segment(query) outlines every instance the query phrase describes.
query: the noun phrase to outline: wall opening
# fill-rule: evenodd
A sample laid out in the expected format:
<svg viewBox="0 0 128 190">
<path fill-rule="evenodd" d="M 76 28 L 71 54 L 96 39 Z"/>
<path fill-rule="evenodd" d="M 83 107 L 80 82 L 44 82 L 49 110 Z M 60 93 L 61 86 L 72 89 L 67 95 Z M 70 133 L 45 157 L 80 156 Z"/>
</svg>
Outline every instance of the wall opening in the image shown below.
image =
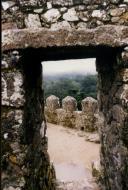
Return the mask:
<svg viewBox="0 0 128 190">
<path fill-rule="evenodd" d="M 89 174 L 91 177 L 91 164 L 92 160 L 99 160 L 99 151 L 100 145 L 99 143 L 91 142 L 91 143 L 85 140 L 85 136 L 94 134 L 98 136 L 98 130 L 96 127 L 96 119 L 95 115 L 98 113 L 97 102 L 97 79 L 96 62 L 96 58 L 90 58 L 86 59 L 71 59 L 48 61 L 42 61 L 43 73 L 44 99 L 45 99 L 45 115 L 47 123 L 47 132 L 49 143 L 48 151 L 55 167 L 56 175 L 57 179 L 62 183 L 63 179 L 66 184 L 71 180 L 75 183 L 80 182 L 85 179 L 89 180 Z M 90 150 L 87 157 L 87 149 L 91 149 Z"/>
</svg>

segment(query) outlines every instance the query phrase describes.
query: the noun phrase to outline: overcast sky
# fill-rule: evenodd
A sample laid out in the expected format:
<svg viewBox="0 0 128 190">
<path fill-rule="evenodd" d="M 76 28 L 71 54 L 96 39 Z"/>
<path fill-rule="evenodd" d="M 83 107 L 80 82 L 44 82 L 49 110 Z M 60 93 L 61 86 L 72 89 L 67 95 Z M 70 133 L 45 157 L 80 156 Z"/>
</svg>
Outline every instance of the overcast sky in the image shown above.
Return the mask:
<svg viewBox="0 0 128 190">
<path fill-rule="evenodd" d="M 43 67 L 44 75 L 55 74 L 73 73 L 90 74 L 96 74 L 96 72 L 95 59 L 76 59 L 74 60 L 70 60 L 54 61 L 49 61 L 43 62 Z"/>
</svg>

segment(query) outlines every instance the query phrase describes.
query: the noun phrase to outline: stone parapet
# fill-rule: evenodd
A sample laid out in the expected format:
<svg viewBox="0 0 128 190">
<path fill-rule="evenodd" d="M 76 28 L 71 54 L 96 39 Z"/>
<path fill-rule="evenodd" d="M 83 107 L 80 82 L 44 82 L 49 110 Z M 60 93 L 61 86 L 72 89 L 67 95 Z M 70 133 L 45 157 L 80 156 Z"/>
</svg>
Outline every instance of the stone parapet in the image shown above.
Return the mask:
<svg viewBox="0 0 128 190">
<path fill-rule="evenodd" d="M 46 103 L 45 112 L 46 117 L 47 121 L 48 122 L 64 126 L 66 127 L 75 128 L 79 130 L 88 131 L 93 131 L 98 130 L 98 124 L 97 120 L 99 121 L 97 105 L 97 100 L 94 99 L 90 97 L 88 97 L 83 100 L 82 101 L 82 111 L 78 111 L 77 108 L 77 102 L 75 98 L 68 96 L 62 100 L 62 108 L 57 109 L 55 108 L 51 110 L 47 104 L 48 103 Z M 50 100 L 50 105 L 53 105 L 54 103 L 54 99 L 51 99 L 51 96 L 47 98 L 46 102 Z M 59 97 L 58 99 L 56 96 L 56 101 L 58 102 Z M 60 103 L 59 104 L 60 106 Z"/>
</svg>

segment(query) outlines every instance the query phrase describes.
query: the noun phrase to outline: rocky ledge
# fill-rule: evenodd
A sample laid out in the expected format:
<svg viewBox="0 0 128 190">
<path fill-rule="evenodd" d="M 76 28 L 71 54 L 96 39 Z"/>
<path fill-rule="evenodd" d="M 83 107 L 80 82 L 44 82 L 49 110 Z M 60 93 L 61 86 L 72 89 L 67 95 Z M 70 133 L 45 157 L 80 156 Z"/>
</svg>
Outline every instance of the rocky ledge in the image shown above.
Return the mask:
<svg viewBox="0 0 128 190">
<path fill-rule="evenodd" d="M 55 30 L 40 28 L 31 30 L 29 29 L 24 29 L 4 30 L 2 33 L 2 50 L 21 49 L 29 47 L 37 48 L 44 47 L 50 47 L 59 46 L 57 47 L 66 46 L 77 46 L 75 45 L 84 46 L 96 46 L 101 45 L 113 47 L 117 47 L 126 46 L 128 43 L 128 27 L 126 26 L 120 26 L 108 25 L 106 26 L 100 26 L 94 29 L 87 29 L 75 30 L 71 29 L 65 30 L 59 29 L 61 30 Z"/>
</svg>

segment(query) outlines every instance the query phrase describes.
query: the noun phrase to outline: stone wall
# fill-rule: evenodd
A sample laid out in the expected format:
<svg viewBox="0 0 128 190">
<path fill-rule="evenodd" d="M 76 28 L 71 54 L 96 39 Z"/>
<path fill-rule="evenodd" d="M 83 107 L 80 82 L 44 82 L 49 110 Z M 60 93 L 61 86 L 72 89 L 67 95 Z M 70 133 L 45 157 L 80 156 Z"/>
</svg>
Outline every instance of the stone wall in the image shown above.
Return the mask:
<svg viewBox="0 0 128 190">
<path fill-rule="evenodd" d="M 13 52 L 8 52 L 3 54 L 2 61 L 2 132 L 1 130 L 2 136 L 2 189 L 10 189 L 7 187 L 11 186 L 14 187 L 14 185 L 21 188 L 24 184 L 25 182 L 23 172 L 24 168 L 21 170 L 22 167 L 24 167 L 24 156 L 25 158 L 24 146 L 21 145 L 20 140 L 21 135 L 22 131 L 23 111 L 23 107 L 25 102 L 23 85 L 23 81 L 22 68 L 21 70 L 19 63 L 18 65 L 19 59 L 19 52 L 17 51 L 11 51 Z"/>
<path fill-rule="evenodd" d="M 40 76 L 38 72 L 38 79 L 36 73 L 39 67 L 39 72 L 42 72 L 38 65 L 33 71 L 33 65 L 31 61 L 31 68 L 25 63 L 28 61 L 26 57 L 23 58 L 22 53 L 16 50 L 12 51 L 4 52 L 2 56 L 2 110 L 1 114 L 2 120 L 2 128 L 1 132 L 2 142 L 2 153 L 1 168 L 2 176 L 1 174 L 2 182 L 1 186 L 3 190 L 25 190 L 38 189 L 42 190 L 42 185 L 46 189 L 52 190 L 55 189 L 55 175 L 53 166 L 50 164 L 49 157 L 47 151 L 47 139 L 45 135 L 40 135 L 40 129 L 42 125 L 42 121 L 44 120 L 43 115 L 41 109 L 43 105 L 40 99 L 38 92 L 41 94 L 40 83 L 42 83 L 42 79 L 40 82 Z M 45 179 L 49 182 L 47 183 Z"/>
<path fill-rule="evenodd" d="M 62 101 L 62 109 L 60 106 L 59 98 L 53 95 L 52 95 L 46 99 L 45 114 L 47 122 L 53 123 L 54 124 L 61 125 L 67 127 L 74 128 L 76 129 L 90 132 L 98 130 L 98 127 L 99 129 L 101 119 L 99 118 L 97 101 L 94 99 L 90 97 L 85 98 L 81 103 L 82 105 L 82 111 L 78 111 L 77 107 L 77 103 L 76 99 L 70 96 L 65 97 Z"/>
<path fill-rule="evenodd" d="M 18 29 L 29 28 L 41 28 L 39 27 L 49 28 L 54 30 L 62 28 L 63 29 L 67 28 L 68 29 L 75 28 L 73 29 L 88 28 L 94 28 L 98 26 L 111 24 L 116 25 L 128 25 L 128 1 L 126 0 L 69 0 L 48 0 L 50 1 L 42 0 L 33 0 L 35 1 L 27 0 L 19 0 L 17 1 L 13 0 L 9 1 L 7 0 L 2 1 L 2 26 L 3 30 L 6 29 L 15 29 L 20 28 Z"/>
<path fill-rule="evenodd" d="M 104 119 L 103 124 L 100 129 L 101 153 L 101 159 L 102 173 L 105 178 L 101 179 L 103 185 L 102 188 L 104 190 L 114 190 L 115 187 L 118 190 L 123 190 L 128 189 L 128 182 L 127 184 L 128 178 L 128 57 L 127 48 L 124 49 L 126 50 L 117 56 L 111 55 L 97 57 L 97 61 L 98 81 L 98 88 L 99 90 L 98 95 L 98 99 L 99 111 Z"/>
</svg>

